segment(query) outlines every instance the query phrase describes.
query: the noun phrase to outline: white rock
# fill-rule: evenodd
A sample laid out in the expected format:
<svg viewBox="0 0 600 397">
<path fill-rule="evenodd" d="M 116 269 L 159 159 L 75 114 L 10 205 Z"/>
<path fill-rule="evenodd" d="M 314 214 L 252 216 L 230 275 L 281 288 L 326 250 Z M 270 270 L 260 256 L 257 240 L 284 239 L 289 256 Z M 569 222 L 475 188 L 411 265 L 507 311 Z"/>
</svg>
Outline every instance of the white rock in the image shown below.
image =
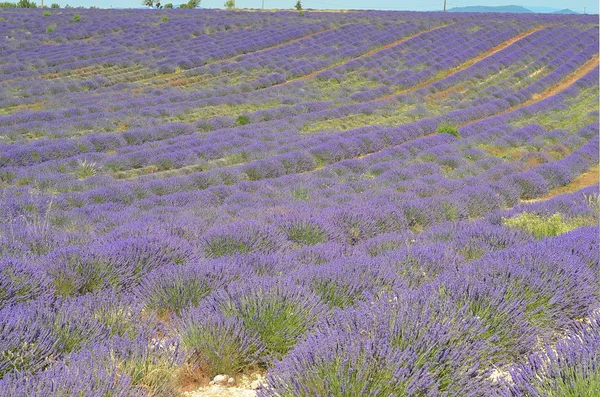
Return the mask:
<svg viewBox="0 0 600 397">
<path fill-rule="evenodd" d="M 260 380 L 255 380 L 251 383 L 250 388 L 254 390 L 262 388 L 262 384 Z"/>
<path fill-rule="evenodd" d="M 220 385 L 224 385 L 228 383 L 229 376 L 221 374 L 216 376 L 215 376 L 212 382 L 213 384 Z"/>
<path fill-rule="evenodd" d="M 227 384 L 230 386 L 233 386 L 235 383 L 235 379 L 231 377 L 227 380 Z"/>
</svg>

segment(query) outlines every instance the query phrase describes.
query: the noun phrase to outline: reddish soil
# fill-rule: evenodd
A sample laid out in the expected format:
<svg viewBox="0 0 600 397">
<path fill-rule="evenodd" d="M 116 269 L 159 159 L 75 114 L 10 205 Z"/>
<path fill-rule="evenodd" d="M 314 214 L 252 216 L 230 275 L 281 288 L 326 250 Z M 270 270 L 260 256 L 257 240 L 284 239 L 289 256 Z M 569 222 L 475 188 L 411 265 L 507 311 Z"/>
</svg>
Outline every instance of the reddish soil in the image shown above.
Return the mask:
<svg viewBox="0 0 600 397">
<path fill-rule="evenodd" d="M 600 181 L 600 166 L 596 165 L 580 175 L 568 184 L 564 186 L 555 189 L 543 196 L 535 199 L 529 200 L 523 200 L 523 202 L 536 202 L 545 201 L 552 198 L 563 194 L 572 193 L 584 188 L 598 184 Z"/>
</svg>

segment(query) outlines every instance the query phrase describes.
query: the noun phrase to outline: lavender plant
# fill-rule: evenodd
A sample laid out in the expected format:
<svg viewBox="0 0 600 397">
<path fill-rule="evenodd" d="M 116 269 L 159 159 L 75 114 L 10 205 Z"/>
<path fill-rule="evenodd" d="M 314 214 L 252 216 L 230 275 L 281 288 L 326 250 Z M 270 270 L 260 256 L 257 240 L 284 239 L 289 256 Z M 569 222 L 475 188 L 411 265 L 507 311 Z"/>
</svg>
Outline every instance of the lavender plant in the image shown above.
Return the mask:
<svg viewBox="0 0 600 397">
<path fill-rule="evenodd" d="M 0 62 L 0 394 L 20 396 L 175 396 L 190 388 L 189 371 L 201 378 L 223 373 L 240 376 L 267 371 L 267 384 L 257 393 L 264 396 L 524 396 L 593 394 L 597 388 L 594 350 L 600 277 L 598 254 L 598 20 L 593 15 L 417 13 L 373 11 L 307 13 L 300 19 L 294 11 L 256 12 L 181 9 L 164 16 L 137 10 L 77 10 L 77 14 L 14 8 L 2 11 Z"/>
</svg>

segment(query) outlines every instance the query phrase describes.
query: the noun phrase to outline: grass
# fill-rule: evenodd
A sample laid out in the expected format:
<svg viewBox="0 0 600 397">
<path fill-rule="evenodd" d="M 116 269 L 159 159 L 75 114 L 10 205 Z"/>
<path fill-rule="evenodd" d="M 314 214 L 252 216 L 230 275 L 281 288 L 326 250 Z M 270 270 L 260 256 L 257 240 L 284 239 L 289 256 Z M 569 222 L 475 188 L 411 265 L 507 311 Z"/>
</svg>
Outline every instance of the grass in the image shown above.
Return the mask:
<svg viewBox="0 0 600 397">
<path fill-rule="evenodd" d="M 573 132 L 589 124 L 597 121 L 597 116 L 590 113 L 590 111 L 599 110 L 598 101 L 599 90 L 598 85 L 582 90 L 576 97 L 566 100 L 565 107 L 560 109 L 536 113 L 510 124 L 519 128 L 532 123 L 540 124 L 549 130 L 558 129 L 564 129 Z"/>
<path fill-rule="evenodd" d="M 565 219 L 562 214 L 556 213 L 550 216 L 539 215 L 539 214 L 524 212 L 511 218 L 503 218 L 503 224 L 507 226 L 521 229 L 531 234 L 538 239 L 555 236 L 562 234 L 583 226 L 591 226 L 595 225 L 597 221 L 595 219 L 586 217 L 578 217 L 569 219 Z"/>
</svg>

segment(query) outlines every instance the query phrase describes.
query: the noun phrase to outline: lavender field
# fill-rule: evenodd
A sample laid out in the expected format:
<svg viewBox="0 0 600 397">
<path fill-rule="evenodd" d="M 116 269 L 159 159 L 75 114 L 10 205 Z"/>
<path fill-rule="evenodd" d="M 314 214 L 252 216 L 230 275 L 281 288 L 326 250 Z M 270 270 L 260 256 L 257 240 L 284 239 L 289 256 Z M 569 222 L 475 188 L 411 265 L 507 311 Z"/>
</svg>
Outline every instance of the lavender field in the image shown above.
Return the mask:
<svg viewBox="0 0 600 397">
<path fill-rule="evenodd" d="M 599 106 L 598 16 L 381 12 L 259 12 L 200 10 L 1 9 L 0 14 L 0 397 L 57 397 L 184 396 L 221 374 L 240 380 L 259 375 L 265 378 L 245 395 L 264 397 L 495 396 L 600 397 Z"/>
</svg>

